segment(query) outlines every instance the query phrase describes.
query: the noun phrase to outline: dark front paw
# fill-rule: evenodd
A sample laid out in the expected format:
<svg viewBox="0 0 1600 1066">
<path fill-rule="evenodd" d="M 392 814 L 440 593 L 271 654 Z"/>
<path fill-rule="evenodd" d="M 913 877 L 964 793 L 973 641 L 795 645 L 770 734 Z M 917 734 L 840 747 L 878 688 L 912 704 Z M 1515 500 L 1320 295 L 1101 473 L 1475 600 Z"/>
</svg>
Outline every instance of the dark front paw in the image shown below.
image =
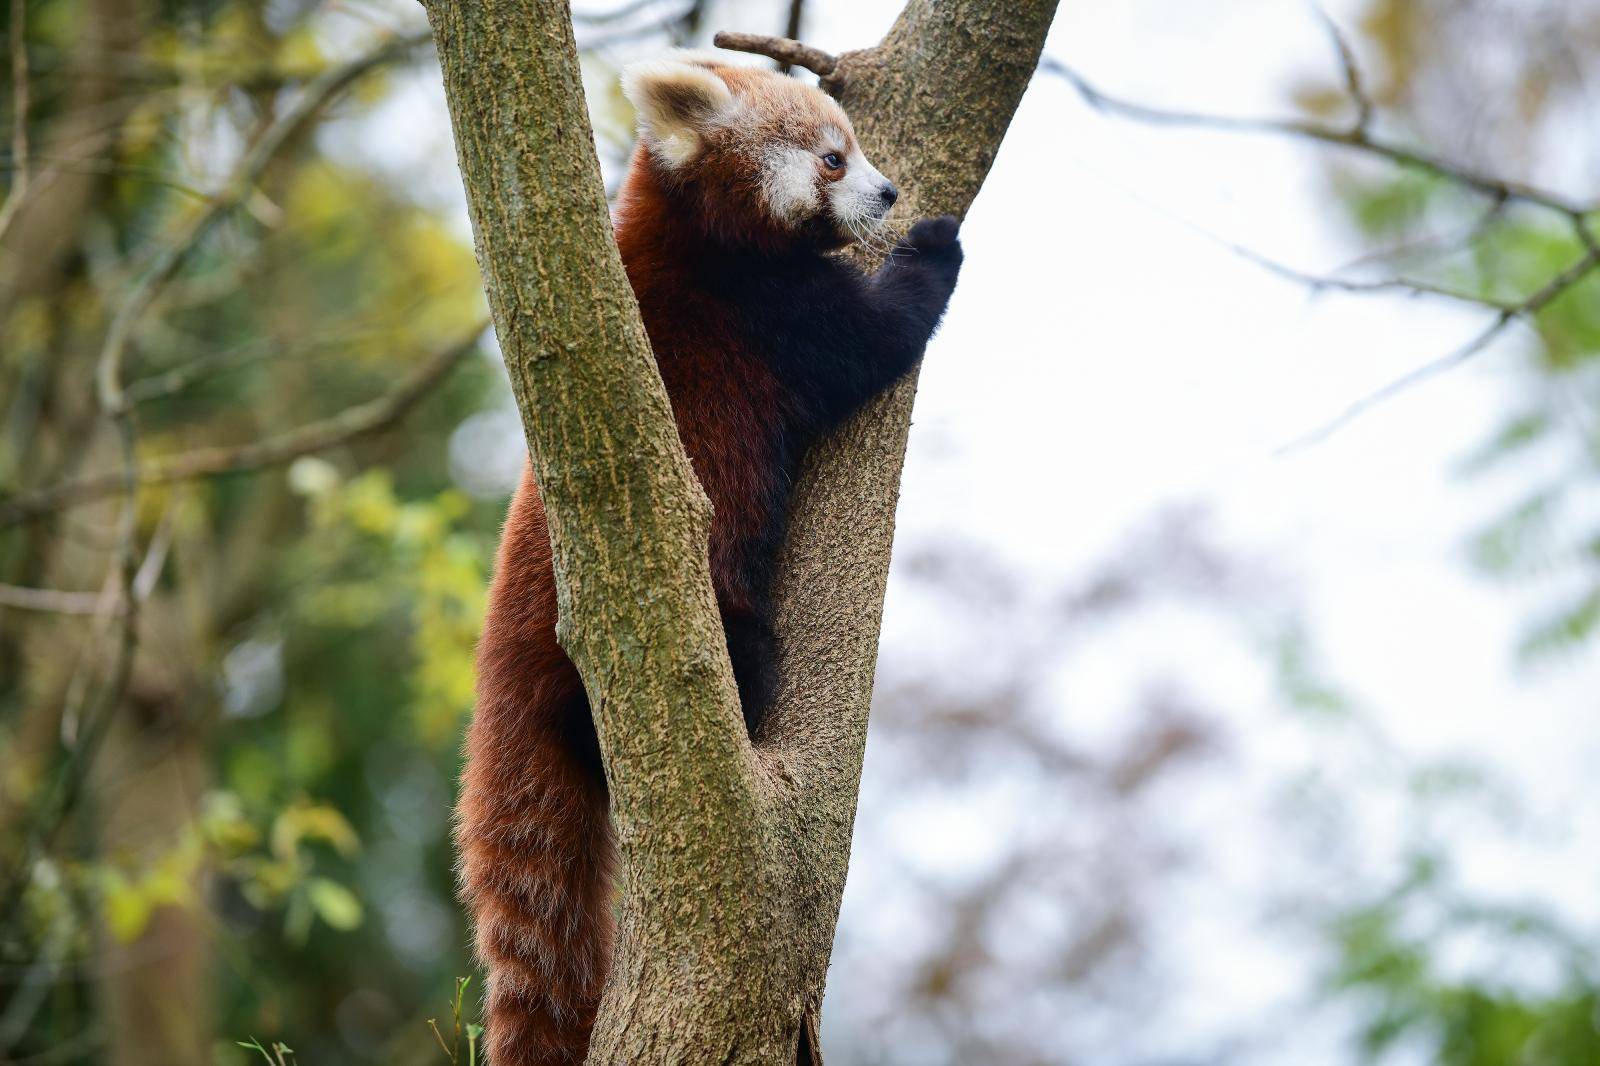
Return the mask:
<svg viewBox="0 0 1600 1066">
<path fill-rule="evenodd" d="M 953 216 L 946 215 L 922 219 L 915 223 L 902 242 L 902 247 L 908 250 L 930 252 L 953 248 L 958 258 L 960 254 L 959 236 L 960 222 Z"/>
<path fill-rule="evenodd" d="M 919 220 L 899 243 L 893 254 L 897 266 L 921 272 L 938 279 L 946 295 L 954 286 L 963 258 L 959 235 L 960 223 L 955 217 L 947 215 Z"/>
</svg>

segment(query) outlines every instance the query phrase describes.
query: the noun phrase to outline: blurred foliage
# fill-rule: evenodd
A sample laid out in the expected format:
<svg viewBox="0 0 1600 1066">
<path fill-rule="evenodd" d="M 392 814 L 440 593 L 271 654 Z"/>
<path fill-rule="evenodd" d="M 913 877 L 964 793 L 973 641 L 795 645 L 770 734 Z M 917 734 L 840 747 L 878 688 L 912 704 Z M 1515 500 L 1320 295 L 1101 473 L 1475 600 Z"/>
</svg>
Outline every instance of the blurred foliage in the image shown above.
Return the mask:
<svg viewBox="0 0 1600 1066">
<path fill-rule="evenodd" d="M 191 955 L 216 1013 L 204 1022 L 205 1062 L 297 1061 L 310 1063 L 440 1061 L 425 1019 L 470 968 L 464 929 L 453 901 L 448 822 L 460 724 L 471 703 L 471 655 L 503 500 L 475 500 L 453 487 L 448 461 L 452 431 L 469 414 L 508 402 L 492 361 L 469 353 L 397 429 L 349 441 L 285 467 L 143 491 L 135 543 L 142 554 L 168 535 L 172 551 L 140 619 L 140 646 L 121 719 L 141 727 L 108 733 L 75 820 L 41 838 L 31 813 L 82 751 L 54 740 L 73 661 L 94 661 L 93 629 L 83 621 L 6 612 L 0 625 L 0 744 L 9 754 L 0 832 L 25 863 L 26 891 L 0 931 L 0 1060 L 142 1060 L 122 1044 L 164 1046 L 159 1024 L 100 1009 L 123 982 L 160 982 L 166 965 L 177 997 Z M 0 454 L 0 494 L 21 495 L 102 463 L 91 372 L 99 338 L 122 296 L 255 137 L 310 79 L 361 52 L 407 12 L 245 2 L 171 5 L 31 0 L 26 6 L 32 97 L 28 127 L 38 168 L 76 147 L 59 141 L 76 108 L 104 108 L 116 129 L 73 169 L 91 172 L 64 251 L 36 268 L 6 294 L 0 385 L 8 413 Z M 158 456 L 260 440 L 381 395 L 425 354 L 459 341 L 484 313 L 469 235 L 342 144 L 427 57 L 424 51 L 368 74 L 270 162 L 251 196 L 195 249 L 138 332 L 128 366 L 141 455 Z M 94 589 L 104 572 L 105 509 L 94 506 L 0 532 L 0 582 Z M 121 838 L 116 809 L 146 811 L 139 789 L 194 766 L 177 806 L 158 796 L 138 833 Z M 117 43 L 100 99 L 73 98 L 85 52 L 106 39 Z M 31 207 L 71 191 L 41 170 Z M 129 755 L 138 780 L 99 773 Z M 170 1062 L 191 1061 L 186 1043 L 172 1042 Z M 31 239 L 24 214 L 7 238 Z"/>
<path fill-rule="evenodd" d="M 1532 8 L 1508 0 L 1466 5 L 1436 0 L 1373 0 L 1361 19 L 1365 52 L 1381 62 L 1366 80 L 1386 123 L 1402 127 L 1415 142 L 1439 156 L 1501 179 L 1568 191 L 1580 202 L 1600 184 L 1600 156 L 1589 142 L 1571 141 L 1572 117 L 1591 110 L 1583 74 L 1600 56 L 1600 4 L 1587 0 Z M 1468 554 L 1490 574 L 1547 590 L 1547 603 L 1531 621 L 1520 651 L 1529 665 L 1589 642 L 1600 624 L 1600 524 L 1594 516 L 1600 464 L 1600 272 L 1592 271 L 1507 334 L 1501 346 L 1516 349 L 1524 369 L 1511 383 L 1511 413 L 1500 427 L 1486 427 L 1484 443 L 1462 465 L 1468 474 L 1515 480 L 1521 499 L 1473 538 Z M 1334 192 L 1350 224 L 1375 251 L 1361 258 L 1363 267 L 1438 284 L 1491 303 L 1515 304 L 1525 300 L 1584 258 L 1589 249 L 1568 218 L 1530 205 L 1503 205 L 1439 176 L 1335 160 L 1330 171 Z M 1303 105 L 1325 114 L 1343 97 L 1331 86 L 1311 83 L 1298 94 Z M 1585 219 L 1590 233 L 1600 238 L 1599 212 Z"/>
<path fill-rule="evenodd" d="M 330 442 L 286 465 L 141 489 L 129 547 L 150 573 L 125 678 L 115 665 L 121 623 L 113 616 L 0 609 L 0 1022 L 0 1062 L 237 1063 L 476 1062 L 468 937 L 454 895 L 449 828 L 461 728 L 473 697 L 472 654 L 507 493 L 505 452 L 521 446 L 515 409 L 488 349 L 468 352 L 394 426 Z M 96 396 L 97 361 L 110 324 L 137 284 L 179 246 L 180 267 L 136 326 L 122 372 L 140 460 L 235 448 L 279 436 L 383 396 L 422 361 L 469 339 L 486 313 L 445 123 L 414 121 L 418 93 L 438 94 L 438 76 L 427 47 L 394 53 L 329 100 L 259 170 L 240 203 L 192 247 L 172 243 L 222 189 L 248 149 L 323 76 L 425 25 L 416 6 L 395 0 L 29 0 L 0 5 L 5 214 L 0 222 L 0 505 L 116 466 L 117 440 Z M 112 497 L 0 526 L 0 585 L 94 593 L 116 572 L 119 500 Z M 629 146 L 631 113 L 614 89 L 618 45 L 646 51 L 699 31 L 704 3 L 578 7 L 586 73 L 609 90 L 597 121 L 609 170 Z M 27 65 L 23 138 L 16 134 L 16 42 Z M 449 1025 L 429 1020 L 450 1003 Z"/>
<path fill-rule="evenodd" d="M 1429 1061 L 1447 1066 L 1574 1065 L 1600 1062 L 1600 939 L 1551 911 L 1486 896 L 1453 876 L 1449 839 L 1419 839 L 1391 887 L 1333 903 L 1327 933 L 1335 958 L 1324 992 L 1356 1009 L 1363 1061 Z M 1510 181 L 1538 184 L 1582 198 L 1600 187 L 1600 156 L 1593 141 L 1573 142 L 1573 116 L 1593 115 L 1584 73 L 1600 62 L 1600 4 L 1587 0 L 1528 6 L 1507 0 L 1462 5 L 1442 0 L 1368 0 L 1360 22 L 1368 88 L 1385 121 L 1436 155 Z M 1501 340 L 1518 369 L 1506 377 L 1509 414 L 1462 463 L 1463 475 L 1511 486 L 1512 505 L 1469 540 L 1467 557 L 1486 574 L 1533 589 L 1541 601 L 1518 650 L 1529 666 L 1582 648 L 1592 654 L 1600 622 L 1600 526 L 1594 505 L 1600 485 L 1600 274 L 1592 272 Z M 1439 177 L 1333 160 L 1329 171 L 1337 207 L 1364 243 L 1378 250 L 1360 261 L 1375 272 L 1430 281 L 1490 302 L 1518 304 L 1570 268 L 1588 252 L 1569 218 L 1532 207 L 1502 205 Z M 1343 95 L 1331 85 L 1310 85 L 1299 96 L 1314 112 L 1327 113 Z M 1419 810 L 1442 800 L 1417 793 L 1410 802 Z M 1590 233 L 1600 234 L 1600 216 L 1588 217 Z M 1467 784 L 1464 795 L 1482 793 L 1482 781 Z"/>
<path fill-rule="evenodd" d="M 1330 931 L 1341 956 L 1330 983 L 1334 991 L 1354 995 L 1363 1011 L 1359 1043 L 1366 1058 L 1377 1060 L 1392 1052 L 1416 1054 L 1419 1044 L 1428 1061 L 1444 1066 L 1570 1066 L 1600 1061 L 1600 971 L 1571 933 L 1537 911 L 1482 906 L 1451 900 L 1436 862 L 1418 856 L 1413 872 L 1395 892 L 1341 915 Z M 1454 973 L 1444 960 L 1465 943 L 1486 951 L 1499 965 Z M 1504 976 L 1513 963 L 1526 974 L 1535 962 L 1542 980 Z M 1418 911 L 1430 916 L 1417 922 Z"/>
</svg>

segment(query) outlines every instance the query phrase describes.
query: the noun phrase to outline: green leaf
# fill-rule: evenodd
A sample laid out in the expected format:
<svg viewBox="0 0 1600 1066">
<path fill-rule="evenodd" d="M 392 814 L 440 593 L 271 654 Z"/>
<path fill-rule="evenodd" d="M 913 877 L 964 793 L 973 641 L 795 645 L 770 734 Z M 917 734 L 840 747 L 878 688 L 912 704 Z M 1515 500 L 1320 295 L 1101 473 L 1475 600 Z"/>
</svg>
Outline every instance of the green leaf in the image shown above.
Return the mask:
<svg viewBox="0 0 1600 1066">
<path fill-rule="evenodd" d="M 1520 644 L 1519 652 L 1523 657 L 1530 660 L 1543 658 L 1555 653 L 1571 649 L 1589 639 L 1600 626 L 1600 591 L 1594 591 L 1535 627 Z"/>
<path fill-rule="evenodd" d="M 318 916 L 331 927 L 340 931 L 349 931 L 359 927 L 363 919 L 363 908 L 359 899 L 346 887 L 326 878 L 316 877 L 307 882 L 307 891 L 309 899 Z"/>
</svg>

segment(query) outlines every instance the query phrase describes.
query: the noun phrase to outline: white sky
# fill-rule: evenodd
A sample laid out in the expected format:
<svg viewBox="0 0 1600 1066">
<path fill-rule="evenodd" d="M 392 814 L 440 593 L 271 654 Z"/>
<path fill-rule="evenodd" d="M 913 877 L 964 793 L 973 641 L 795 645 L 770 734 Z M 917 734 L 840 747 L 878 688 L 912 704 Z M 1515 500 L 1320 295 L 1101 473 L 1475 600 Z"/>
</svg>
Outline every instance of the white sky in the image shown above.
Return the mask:
<svg viewBox="0 0 1600 1066">
<path fill-rule="evenodd" d="M 1278 449 L 1414 366 L 1442 355 L 1482 328 L 1482 314 L 1425 301 L 1328 294 L 1315 300 L 1207 237 L 1207 232 L 1317 273 L 1360 254 L 1328 216 L 1313 149 L 1263 138 L 1143 128 L 1089 111 L 1061 81 L 1042 75 L 1027 96 L 964 230 L 967 264 L 944 328 L 926 357 L 899 514 L 899 548 L 958 540 L 987 548 L 1043 587 L 1068 584 L 1105 558 L 1139 521 L 1176 502 L 1204 504 L 1224 544 L 1286 575 L 1284 598 L 1301 606 L 1325 672 L 1359 700 L 1406 755 L 1478 759 L 1506 777 L 1556 828 L 1536 843 L 1462 840 L 1469 880 L 1506 895 L 1556 900 L 1584 922 L 1597 920 L 1595 850 L 1599 810 L 1587 779 L 1600 751 L 1591 721 L 1600 674 L 1592 658 L 1525 673 L 1511 659 L 1532 603 L 1522 587 L 1498 586 L 1469 570 L 1465 539 L 1529 488 L 1526 467 L 1507 477 L 1463 479 L 1455 467 L 1498 426 L 1518 388 L 1515 334 L 1470 364 L 1389 402 L 1314 447 L 1280 457 Z M 1290 947 L 1257 946 L 1224 983 L 1206 969 L 1251 936 L 1249 900 L 1272 886 L 1274 851 L 1261 822 L 1280 774 L 1318 757 L 1314 733 L 1284 738 L 1283 707 L 1257 669 L 1217 650 L 1220 637 L 1191 625 L 1106 638 L 1089 664 L 1065 680 L 1062 707 L 1089 715 L 1074 730 L 1115 732 L 1093 709 L 1125 707 L 1128 687 L 1159 666 L 1226 712 L 1241 742 L 1228 791 L 1183 799 L 1182 821 L 1213 841 L 1187 904 L 1218 921 L 1177 923 L 1168 932 L 1193 972 L 1163 1019 L 1173 1040 L 1243 1025 L 1306 974 Z M 1064 2 L 1047 50 L 1111 93 L 1143 101 L 1232 114 L 1284 114 L 1295 82 L 1312 71 L 1337 79 L 1336 59 L 1309 6 L 1289 0 Z M 387 130 L 363 157 L 411 173 L 425 191 L 460 205 L 445 111 L 429 70 L 389 104 Z M 890 23 L 901 0 L 811 0 L 808 40 L 833 51 L 872 43 Z M 900 676 L 919 670 L 918 602 L 891 580 L 881 671 Z M 892 873 L 863 848 L 859 840 L 844 926 L 870 915 L 870 889 Z M 901 847 L 962 851 L 984 832 L 929 822 L 923 834 L 899 833 Z M 781 4 L 724 4 L 712 28 L 775 29 Z M 1294 1061 L 1339 1061 L 1336 1033 L 1302 1032 Z M 879 813 L 869 787 L 862 816 L 866 834 Z M 1337 18 L 1356 10 L 1347 0 L 1329 6 Z"/>
<path fill-rule="evenodd" d="M 1104 559 L 1130 528 L 1166 502 L 1204 503 L 1225 543 L 1292 576 L 1284 596 L 1301 604 L 1325 670 L 1377 718 L 1392 741 L 1417 760 L 1452 757 L 1484 762 L 1558 826 L 1537 844 L 1463 839 L 1464 879 L 1501 897 L 1559 900 L 1580 921 L 1595 922 L 1595 792 L 1588 786 L 1598 750 L 1590 722 L 1600 677 L 1591 658 L 1528 675 L 1515 669 L 1511 654 L 1531 607 L 1527 595 L 1472 574 L 1461 550 L 1468 535 L 1530 489 L 1524 478 L 1463 480 L 1453 469 L 1498 426 L 1516 389 L 1515 336 L 1466 367 L 1385 404 L 1317 446 L 1283 457 L 1277 450 L 1416 365 L 1445 354 L 1483 326 L 1483 315 L 1420 300 L 1308 295 L 1204 236 L 1211 234 L 1317 273 L 1360 254 L 1327 220 L 1312 149 L 1268 139 L 1142 128 L 1089 111 L 1063 83 L 1042 76 L 1029 93 L 965 229 L 968 264 L 947 320 L 925 363 L 900 514 L 900 546 L 951 537 L 993 546 L 1042 583 L 1061 579 Z M 1305 734 L 1283 741 L 1280 703 L 1205 634 L 1122 633 L 1067 681 L 1066 714 L 1126 707 L 1126 687 L 1155 668 L 1181 678 L 1235 718 L 1238 780 L 1212 783 L 1226 794 L 1184 797 L 1187 823 L 1212 839 L 1188 903 L 1206 917 L 1170 930 L 1194 970 L 1164 1017 L 1181 1034 L 1225 1033 L 1294 988 L 1282 983 L 1292 943 L 1241 957 L 1239 945 L 1256 941 L 1251 901 L 1274 889 L 1273 835 L 1262 823 L 1271 784 L 1307 760 Z M 1258 0 L 1198 4 L 1140 0 L 1122 4 L 1065 4 L 1047 50 L 1107 90 L 1133 99 L 1221 113 L 1282 114 L 1297 77 L 1338 68 L 1306 5 Z M 891 584 L 883 671 L 916 670 L 914 627 Z M 866 4 L 824 5 L 823 44 L 844 43 Z M 1310 1032 L 1295 1046 L 1296 1061 L 1337 1056 L 1337 1034 Z"/>
</svg>

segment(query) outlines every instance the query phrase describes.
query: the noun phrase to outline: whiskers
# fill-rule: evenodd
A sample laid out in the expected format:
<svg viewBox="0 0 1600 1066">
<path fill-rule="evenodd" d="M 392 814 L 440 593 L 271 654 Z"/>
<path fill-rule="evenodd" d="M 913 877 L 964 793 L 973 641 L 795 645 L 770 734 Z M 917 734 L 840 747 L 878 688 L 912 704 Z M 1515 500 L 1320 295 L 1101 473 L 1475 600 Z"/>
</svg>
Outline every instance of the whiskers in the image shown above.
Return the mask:
<svg viewBox="0 0 1600 1066">
<path fill-rule="evenodd" d="M 900 228 L 893 225 L 889 216 L 876 216 L 842 216 L 841 221 L 854 239 L 863 247 L 875 253 L 891 258 L 904 256 L 906 253 L 898 248 L 897 242 L 889 236 Z"/>
</svg>

